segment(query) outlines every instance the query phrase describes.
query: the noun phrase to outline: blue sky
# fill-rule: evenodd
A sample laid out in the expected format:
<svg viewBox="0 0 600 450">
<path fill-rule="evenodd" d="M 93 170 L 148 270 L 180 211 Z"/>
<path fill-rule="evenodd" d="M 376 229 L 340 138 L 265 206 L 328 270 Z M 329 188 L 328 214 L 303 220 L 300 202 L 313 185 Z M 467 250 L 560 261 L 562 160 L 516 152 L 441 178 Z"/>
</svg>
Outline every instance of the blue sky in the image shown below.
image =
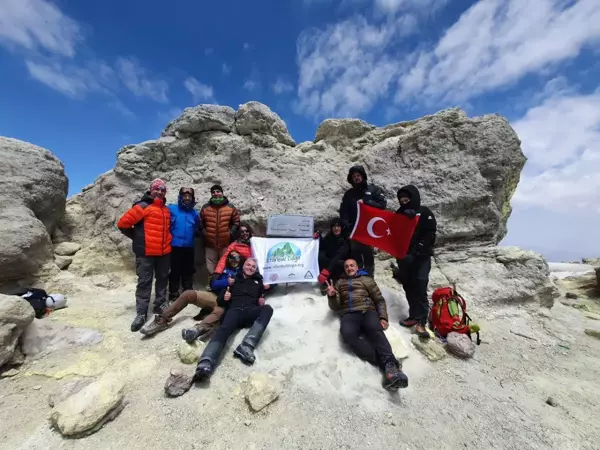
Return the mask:
<svg viewBox="0 0 600 450">
<path fill-rule="evenodd" d="M 509 235 L 504 242 L 538 250 L 554 260 L 600 254 L 600 3 L 596 0 L 280 0 L 203 2 L 191 0 L 105 0 L 101 2 L 65 0 L 0 0 L 0 94 L 4 104 L 0 111 L 0 134 L 28 141 L 52 150 L 66 164 L 71 196 L 115 164 L 116 151 L 123 145 L 156 138 L 169 120 L 177 116 L 183 108 L 200 103 L 218 103 L 236 107 L 250 100 L 262 101 L 282 116 L 296 142 L 312 140 L 318 123 L 328 117 L 359 117 L 377 125 L 412 119 L 457 105 L 471 116 L 497 112 L 507 117 L 520 136 L 528 161 L 513 201 L 514 212 L 509 222 Z"/>
</svg>

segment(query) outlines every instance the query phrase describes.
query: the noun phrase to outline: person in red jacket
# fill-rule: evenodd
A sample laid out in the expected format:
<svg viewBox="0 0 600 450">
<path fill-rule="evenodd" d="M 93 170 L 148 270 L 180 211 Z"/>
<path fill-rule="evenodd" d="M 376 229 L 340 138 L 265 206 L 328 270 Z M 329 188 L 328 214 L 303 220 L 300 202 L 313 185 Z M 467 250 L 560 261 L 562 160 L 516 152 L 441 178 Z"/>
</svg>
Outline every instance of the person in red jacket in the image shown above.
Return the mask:
<svg viewBox="0 0 600 450">
<path fill-rule="evenodd" d="M 227 256 L 233 251 L 237 252 L 242 258 L 246 259 L 252 257 L 252 252 L 250 244 L 250 240 L 252 236 L 252 228 L 246 223 L 242 222 L 237 231 L 236 240 L 228 246 L 219 260 L 213 274 L 222 274 L 226 266 Z"/>
<path fill-rule="evenodd" d="M 166 183 L 162 180 L 156 179 L 151 182 L 149 191 L 138 201 L 119 219 L 117 226 L 121 232 L 132 240 L 132 249 L 136 258 L 136 271 L 138 278 L 136 293 L 136 316 L 131 325 L 131 332 L 138 332 L 146 321 L 152 288 L 153 276 L 155 280 L 155 301 L 153 312 L 159 314 L 167 305 L 166 297 L 170 264 L 171 243 L 172 237 L 170 231 L 170 214 L 165 198 L 167 190 Z"/>
</svg>

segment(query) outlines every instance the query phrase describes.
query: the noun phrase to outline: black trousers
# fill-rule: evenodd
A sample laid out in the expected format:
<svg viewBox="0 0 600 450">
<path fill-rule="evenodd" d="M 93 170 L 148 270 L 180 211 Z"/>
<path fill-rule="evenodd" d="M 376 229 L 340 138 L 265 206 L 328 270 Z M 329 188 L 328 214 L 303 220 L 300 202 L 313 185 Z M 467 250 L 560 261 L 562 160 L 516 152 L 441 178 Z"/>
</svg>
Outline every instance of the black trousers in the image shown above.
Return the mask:
<svg viewBox="0 0 600 450">
<path fill-rule="evenodd" d="M 265 330 L 270 321 L 274 311 L 270 305 L 264 305 L 262 306 L 253 306 L 241 308 L 228 308 L 223 319 L 221 324 L 217 329 L 210 342 L 212 348 L 219 348 L 219 354 L 203 355 L 214 363 L 218 360 L 221 352 L 230 336 L 238 329 L 251 327 L 256 322 L 260 323 Z"/>
<path fill-rule="evenodd" d="M 383 369 L 387 363 L 395 363 L 396 359 L 394 355 L 390 344 L 386 337 L 380 322 L 380 316 L 375 310 L 370 310 L 365 312 L 352 312 L 344 314 L 341 318 L 341 324 L 340 331 L 343 339 L 358 357 L 370 363 Z"/>
<path fill-rule="evenodd" d="M 179 296 L 180 290 L 179 292 L 180 285 L 184 291 L 193 289 L 193 275 L 195 272 L 194 247 L 172 247 L 171 258 L 171 263 L 169 279 L 169 296 L 171 299 L 175 299 Z"/>
<path fill-rule="evenodd" d="M 416 256 L 408 265 L 404 265 L 399 260 L 399 268 L 400 280 L 406 295 L 409 306 L 409 316 L 417 321 L 424 326 L 426 325 L 429 312 L 429 301 L 427 292 L 430 272 L 431 268 L 431 256 Z"/>
<path fill-rule="evenodd" d="M 136 257 L 136 271 L 138 278 L 136 290 L 136 308 L 137 314 L 146 315 L 148 310 L 152 289 L 152 282 L 155 277 L 155 306 L 163 304 L 166 300 L 167 287 L 169 274 L 170 262 L 170 254 L 162 256 L 152 256 Z"/>
<path fill-rule="evenodd" d="M 374 257 L 374 252 L 373 248 L 369 246 L 359 242 L 351 240 L 351 249 L 350 253 L 352 258 L 355 259 L 359 267 L 359 268 L 363 268 L 368 272 L 369 276 L 373 277 L 374 275 L 375 264 Z"/>
</svg>

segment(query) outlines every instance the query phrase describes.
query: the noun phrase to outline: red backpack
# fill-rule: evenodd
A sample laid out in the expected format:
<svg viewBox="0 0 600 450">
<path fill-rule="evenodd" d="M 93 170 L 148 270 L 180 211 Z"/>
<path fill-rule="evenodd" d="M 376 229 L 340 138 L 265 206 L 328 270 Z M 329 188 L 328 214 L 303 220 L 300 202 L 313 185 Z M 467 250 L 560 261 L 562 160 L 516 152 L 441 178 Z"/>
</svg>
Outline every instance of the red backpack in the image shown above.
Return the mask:
<svg viewBox="0 0 600 450">
<path fill-rule="evenodd" d="M 432 295 L 433 305 L 430 312 L 430 325 L 433 331 L 441 337 L 445 338 L 450 332 L 455 332 L 468 335 L 471 338 L 470 318 L 466 311 L 466 302 L 462 296 L 452 287 L 443 287 L 435 290 Z M 477 341 L 478 346 L 480 343 L 479 331 L 476 331 Z"/>
</svg>

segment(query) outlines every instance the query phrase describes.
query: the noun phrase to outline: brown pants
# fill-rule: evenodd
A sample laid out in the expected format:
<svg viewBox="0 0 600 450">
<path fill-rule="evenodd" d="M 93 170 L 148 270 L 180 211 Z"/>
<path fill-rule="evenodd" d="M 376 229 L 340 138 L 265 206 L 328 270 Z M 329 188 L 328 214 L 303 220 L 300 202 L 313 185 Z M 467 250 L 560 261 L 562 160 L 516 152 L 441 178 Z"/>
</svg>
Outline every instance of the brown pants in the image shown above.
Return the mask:
<svg viewBox="0 0 600 450">
<path fill-rule="evenodd" d="M 221 248 L 220 249 L 214 248 L 205 247 L 205 257 L 207 270 L 209 276 L 213 274 L 216 267 L 220 259 L 226 251 L 227 247 Z"/>
<path fill-rule="evenodd" d="M 182 293 L 163 313 L 162 315 L 170 321 L 172 318 L 190 304 L 192 304 L 204 309 L 213 310 L 210 314 L 203 319 L 202 324 L 211 325 L 215 325 L 219 323 L 224 312 L 223 308 L 217 306 L 217 297 L 214 293 L 201 291 L 187 290 Z"/>
</svg>

